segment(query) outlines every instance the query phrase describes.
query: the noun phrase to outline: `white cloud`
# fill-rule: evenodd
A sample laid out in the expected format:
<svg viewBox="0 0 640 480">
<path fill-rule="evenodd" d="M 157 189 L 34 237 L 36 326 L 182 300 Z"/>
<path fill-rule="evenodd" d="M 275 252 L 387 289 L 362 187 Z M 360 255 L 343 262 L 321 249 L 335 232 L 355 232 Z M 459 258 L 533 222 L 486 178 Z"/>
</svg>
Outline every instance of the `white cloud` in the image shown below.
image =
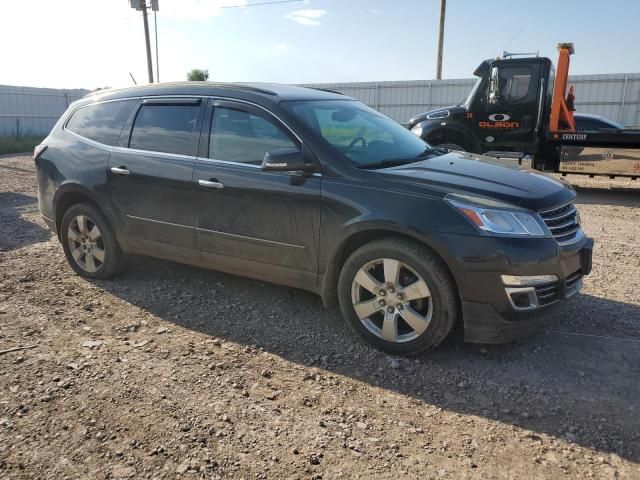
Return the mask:
<svg viewBox="0 0 640 480">
<path fill-rule="evenodd" d="M 321 24 L 320 19 L 328 13 L 326 10 L 314 9 L 305 9 L 301 10 L 292 11 L 284 17 L 294 21 L 302 25 L 309 26 L 316 26 Z"/>
</svg>

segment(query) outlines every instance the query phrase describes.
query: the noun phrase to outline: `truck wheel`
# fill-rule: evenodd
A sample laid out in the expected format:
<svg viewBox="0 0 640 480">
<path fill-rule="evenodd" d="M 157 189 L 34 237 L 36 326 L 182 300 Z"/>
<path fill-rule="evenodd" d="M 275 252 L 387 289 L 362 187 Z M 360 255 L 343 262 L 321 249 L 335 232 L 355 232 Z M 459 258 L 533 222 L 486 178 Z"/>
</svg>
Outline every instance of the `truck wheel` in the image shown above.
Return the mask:
<svg viewBox="0 0 640 480">
<path fill-rule="evenodd" d="M 83 203 L 71 206 L 65 213 L 60 224 L 60 236 L 64 251 L 69 264 L 77 274 L 90 278 L 105 279 L 121 273 L 123 266 L 123 254 L 117 242 L 112 228 L 103 213 L 91 204 Z"/>
<path fill-rule="evenodd" d="M 442 343 L 454 327 L 460 315 L 457 291 L 452 278 L 440 259 L 427 248 L 417 243 L 402 239 L 382 239 L 370 243 L 356 250 L 346 261 L 341 271 L 338 286 L 339 303 L 344 317 L 350 327 L 363 340 L 376 348 L 392 354 L 407 355 L 417 355 L 435 348 Z"/>
</svg>

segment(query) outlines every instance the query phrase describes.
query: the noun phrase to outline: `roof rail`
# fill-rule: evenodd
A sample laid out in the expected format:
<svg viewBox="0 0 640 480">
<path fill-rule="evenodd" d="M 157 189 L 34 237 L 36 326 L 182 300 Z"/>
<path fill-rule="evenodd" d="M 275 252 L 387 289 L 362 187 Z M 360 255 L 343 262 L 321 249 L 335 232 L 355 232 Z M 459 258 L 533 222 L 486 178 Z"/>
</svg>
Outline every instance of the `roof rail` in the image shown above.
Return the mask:
<svg viewBox="0 0 640 480">
<path fill-rule="evenodd" d="M 239 83 L 222 83 L 206 82 L 205 86 L 209 86 L 223 88 L 233 88 L 238 89 L 245 90 L 249 92 L 260 93 L 269 95 L 273 96 L 277 96 L 277 93 L 271 90 L 250 85 Z"/>
<path fill-rule="evenodd" d="M 133 86 L 109 89 L 100 89 L 89 93 L 84 97 L 89 97 L 107 93 L 113 93 L 132 90 L 141 90 L 147 88 L 181 86 L 222 88 L 229 88 L 264 94 L 272 96 L 277 96 L 276 92 L 267 89 L 239 83 L 205 82 L 195 81 L 183 81 L 179 82 L 167 82 L 150 84 L 146 84 Z"/>
<path fill-rule="evenodd" d="M 344 95 L 344 93 L 342 92 L 330 89 L 318 87 L 307 87 L 305 88 L 310 88 L 315 90 L 322 91 L 326 92 L 340 95 Z"/>
</svg>

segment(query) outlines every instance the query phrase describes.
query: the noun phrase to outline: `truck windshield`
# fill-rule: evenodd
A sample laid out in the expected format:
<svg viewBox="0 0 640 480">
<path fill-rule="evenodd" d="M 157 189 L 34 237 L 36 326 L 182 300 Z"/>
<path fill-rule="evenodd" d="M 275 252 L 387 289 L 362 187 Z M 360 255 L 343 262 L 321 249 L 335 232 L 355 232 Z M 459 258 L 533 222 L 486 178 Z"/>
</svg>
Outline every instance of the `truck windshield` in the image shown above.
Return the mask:
<svg viewBox="0 0 640 480">
<path fill-rule="evenodd" d="M 482 77 L 478 77 L 476 81 L 466 99 L 459 105 L 467 107 L 470 105 L 478 90 L 482 81 Z"/>
<path fill-rule="evenodd" d="M 375 168 L 415 162 L 431 150 L 425 142 L 398 123 L 357 101 L 343 100 L 319 100 L 317 101 L 289 101 L 281 104 L 301 121 L 310 127 L 335 149 L 357 166 L 361 168 Z"/>
</svg>

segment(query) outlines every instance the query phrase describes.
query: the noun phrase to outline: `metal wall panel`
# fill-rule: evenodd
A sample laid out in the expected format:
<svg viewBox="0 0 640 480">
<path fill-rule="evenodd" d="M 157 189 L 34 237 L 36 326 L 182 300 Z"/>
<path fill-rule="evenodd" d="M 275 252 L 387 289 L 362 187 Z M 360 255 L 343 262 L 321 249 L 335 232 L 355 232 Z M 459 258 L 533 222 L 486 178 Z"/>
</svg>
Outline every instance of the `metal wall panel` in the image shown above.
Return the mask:
<svg viewBox="0 0 640 480">
<path fill-rule="evenodd" d="M 405 122 L 413 115 L 436 108 L 459 103 L 465 98 L 476 79 L 452 79 L 439 81 L 432 80 L 312 84 L 307 86 L 317 87 L 340 91 L 361 101 L 400 122 Z M 17 131 L 22 135 L 46 135 L 69 104 L 87 94 L 88 90 L 51 89 L 0 85 L 0 136 L 15 136 Z M 616 74 L 582 75 L 570 77 L 570 83 L 576 86 L 576 109 L 581 112 L 598 114 L 619 122 L 628 127 L 640 128 L 640 73 Z"/>
<path fill-rule="evenodd" d="M 368 82 L 320 84 L 307 84 L 303 86 L 326 88 L 342 92 L 359 100 L 400 122 L 405 122 L 413 115 L 439 107 L 456 104 L 466 98 L 476 79 L 453 79 L 451 80 Z M 619 122 L 629 128 L 640 128 L 640 73 L 623 74 L 571 75 L 568 82 L 576 87 L 576 109 L 581 112 L 598 114 Z"/>
<path fill-rule="evenodd" d="M 0 136 L 43 136 L 47 135 L 57 120 L 71 103 L 87 94 L 88 90 L 51 89 L 0 85 Z"/>
</svg>

